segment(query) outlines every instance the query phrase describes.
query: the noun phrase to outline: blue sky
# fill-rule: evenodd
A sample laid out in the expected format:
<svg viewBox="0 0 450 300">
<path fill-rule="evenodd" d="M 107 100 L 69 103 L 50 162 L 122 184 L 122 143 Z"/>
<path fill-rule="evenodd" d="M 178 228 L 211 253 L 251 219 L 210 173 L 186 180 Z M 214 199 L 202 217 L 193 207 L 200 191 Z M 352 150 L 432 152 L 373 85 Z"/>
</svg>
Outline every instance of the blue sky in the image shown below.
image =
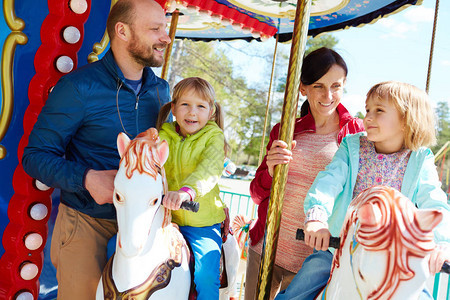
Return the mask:
<svg viewBox="0 0 450 300">
<path fill-rule="evenodd" d="M 365 95 L 372 85 L 382 81 L 393 80 L 407 82 L 425 90 L 433 24 L 435 0 L 424 0 L 421 6 L 411 6 L 396 14 L 379 20 L 375 23 L 366 25 L 359 28 L 352 28 L 332 33 L 339 41 L 336 49 L 345 59 L 349 68 L 348 78 L 343 103 L 354 114 L 359 111 L 364 111 L 364 105 Z M 441 0 L 440 3 L 429 93 L 433 103 L 444 101 L 450 103 L 450 0 Z M 232 54 L 233 61 L 236 65 L 237 72 L 246 77 L 250 84 L 256 84 L 267 80 L 270 76 L 270 68 L 256 58 L 246 57 L 242 54 L 236 55 Z M 243 42 L 235 42 L 235 47 L 252 51 L 252 47 L 259 51 L 273 51 L 274 44 L 273 40 L 262 43 L 254 42 L 247 44 Z M 289 52 L 291 44 L 278 46 Z"/>
</svg>

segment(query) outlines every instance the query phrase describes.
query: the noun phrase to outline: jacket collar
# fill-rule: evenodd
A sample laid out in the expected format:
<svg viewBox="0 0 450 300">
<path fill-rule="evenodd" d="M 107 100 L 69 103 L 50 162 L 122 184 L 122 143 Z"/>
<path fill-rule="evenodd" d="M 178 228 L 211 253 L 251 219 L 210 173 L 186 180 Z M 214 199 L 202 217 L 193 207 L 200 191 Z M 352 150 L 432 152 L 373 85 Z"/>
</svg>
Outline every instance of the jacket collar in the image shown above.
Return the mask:
<svg viewBox="0 0 450 300">
<path fill-rule="evenodd" d="M 314 118 L 313 117 L 310 110 L 309 109 L 309 113 L 305 116 L 296 120 L 294 131 L 294 134 L 298 134 L 300 133 L 309 131 L 314 132 L 316 131 Z M 349 120 L 353 119 L 353 118 L 346 108 L 345 108 L 340 102 L 336 108 L 337 113 L 338 111 L 339 119 L 339 125 L 340 129 L 347 124 Z"/>
<path fill-rule="evenodd" d="M 125 82 L 125 78 L 121 70 L 117 64 L 114 58 L 113 51 L 112 53 L 111 47 L 107 52 L 102 59 L 105 65 L 109 72 L 111 72 L 115 78 L 119 79 L 123 82 Z M 152 69 L 149 67 L 145 67 L 143 71 L 142 86 L 142 87 L 146 87 L 151 86 L 157 83 L 157 77 L 154 73 Z"/>
<path fill-rule="evenodd" d="M 164 123 L 161 128 L 164 128 L 168 135 L 169 135 L 175 140 L 181 140 L 188 139 L 193 140 L 197 139 L 203 135 L 215 130 L 219 129 L 221 130 L 218 126 L 214 121 L 209 120 L 205 126 L 201 130 L 196 133 L 192 135 L 188 135 L 184 138 L 179 132 L 179 126 L 177 122 L 175 121 L 168 123 Z"/>
</svg>

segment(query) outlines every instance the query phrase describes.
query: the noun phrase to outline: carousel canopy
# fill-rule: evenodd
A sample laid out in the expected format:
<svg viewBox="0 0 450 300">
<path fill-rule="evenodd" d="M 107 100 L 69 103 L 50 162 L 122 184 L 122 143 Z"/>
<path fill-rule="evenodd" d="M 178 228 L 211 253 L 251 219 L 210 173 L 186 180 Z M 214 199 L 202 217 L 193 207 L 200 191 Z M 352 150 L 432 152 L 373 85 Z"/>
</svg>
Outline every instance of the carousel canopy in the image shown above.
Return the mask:
<svg viewBox="0 0 450 300">
<path fill-rule="evenodd" d="M 202 41 L 243 39 L 247 40 L 258 39 L 264 40 L 273 36 L 278 32 L 280 35 L 279 39 L 281 42 L 291 40 L 297 1 L 293 0 L 186 0 L 179 1 L 158 0 L 161 5 L 170 13 L 179 8 L 180 14 L 175 38 L 185 38 Z M 349 27 L 355 27 L 374 22 L 381 18 L 397 12 L 411 5 L 420 5 L 423 0 L 312 0 L 311 13 L 308 35 L 315 36 L 321 33 L 345 29 Z"/>
</svg>

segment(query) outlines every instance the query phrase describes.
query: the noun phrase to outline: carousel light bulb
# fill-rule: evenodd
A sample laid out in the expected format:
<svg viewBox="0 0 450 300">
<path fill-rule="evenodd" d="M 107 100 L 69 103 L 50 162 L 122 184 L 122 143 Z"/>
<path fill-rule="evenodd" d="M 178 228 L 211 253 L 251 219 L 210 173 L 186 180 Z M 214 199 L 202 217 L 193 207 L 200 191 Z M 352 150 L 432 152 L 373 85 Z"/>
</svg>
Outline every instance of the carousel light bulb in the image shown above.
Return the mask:
<svg viewBox="0 0 450 300">
<path fill-rule="evenodd" d="M 194 6 L 187 6 L 187 10 L 189 13 L 193 13 L 197 12 L 197 8 Z"/>
<path fill-rule="evenodd" d="M 223 18 L 222 20 L 221 18 L 221 23 L 225 26 L 227 26 L 231 24 L 230 20 L 228 19 Z"/>
<path fill-rule="evenodd" d="M 221 19 L 219 15 L 214 14 L 210 16 L 212 17 L 211 18 L 214 22 L 219 23 L 221 22 Z"/>
<path fill-rule="evenodd" d="M 165 5 L 166 11 L 166 12 L 171 13 L 176 9 L 176 5 L 175 1 L 167 1 Z"/>
<path fill-rule="evenodd" d="M 46 191 L 50 189 L 50 187 L 49 187 L 43 183 L 36 179 L 35 182 L 35 184 L 36 188 L 42 191 Z M 53 88 L 54 87 L 52 87 L 50 91 L 50 93 Z"/>
<path fill-rule="evenodd" d="M 75 27 L 73 26 L 69 26 L 65 28 L 63 32 L 63 36 L 64 40 L 68 43 L 73 44 L 77 43 L 80 39 L 81 35 L 79 30 Z"/>
<path fill-rule="evenodd" d="M 251 33 L 251 28 L 245 27 L 244 26 L 241 30 L 244 34 L 248 34 Z"/>
<path fill-rule="evenodd" d="M 21 267 L 20 271 L 20 275 L 22 279 L 26 280 L 30 280 L 36 277 L 38 273 L 38 268 L 36 264 L 32 263 L 26 263 Z"/>
<path fill-rule="evenodd" d="M 258 39 L 256 38 L 260 38 L 260 33 L 258 32 L 253 31 L 251 34 L 253 38 Z"/>
<path fill-rule="evenodd" d="M 269 37 L 268 35 L 261 35 L 261 41 L 266 41 L 270 38 Z"/>
<path fill-rule="evenodd" d="M 27 249 L 31 250 L 35 250 L 39 248 L 40 248 L 43 243 L 43 239 L 41 235 L 37 233 L 30 233 L 25 236 L 25 245 Z"/>
<path fill-rule="evenodd" d="M 82 14 L 87 11 L 88 5 L 86 0 L 71 0 L 69 5 L 72 11 L 77 14 Z"/>
<path fill-rule="evenodd" d="M 232 28 L 236 30 L 237 31 L 242 31 L 242 28 L 240 24 L 238 23 L 234 23 L 233 25 L 232 23 Z"/>
<path fill-rule="evenodd" d="M 56 66 L 58 70 L 62 73 L 69 73 L 73 68 L 74 64 L 71 58 L 67 56 L 59 56 L 56 62 Z"/>
<path fill-rule="evenodd" d="M 20 295 L 19 293 L 15 299 L 16 300 L 34 300 L 34 298 L 32 294 L 30 292 L 26 291 L 25 292 L 21 292 Z"/>
<path fill-rule="evenodd" d="M 44 204 L 41 203 L 37 203 L 31 207 L 30 212 L 30 217 L 35 220 L 42 220 L 46 217 L 48 213 L 48 209 L 47 208 Z"/>
</svg>

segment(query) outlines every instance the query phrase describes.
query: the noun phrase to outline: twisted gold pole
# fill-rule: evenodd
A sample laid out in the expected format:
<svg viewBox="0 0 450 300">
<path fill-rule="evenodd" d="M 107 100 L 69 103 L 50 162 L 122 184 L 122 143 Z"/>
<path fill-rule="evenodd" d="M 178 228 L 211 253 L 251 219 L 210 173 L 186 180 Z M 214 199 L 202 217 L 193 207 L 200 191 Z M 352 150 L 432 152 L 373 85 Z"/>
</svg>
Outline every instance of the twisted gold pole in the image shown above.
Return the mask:
<svg viewBox="0 0 450 300">
<path fill-rule="evenodd" d="M 432 32 L 432 36 L 430 49 L 429 60 L 427 75 L 426 86 L 426 92 L 428 95 L 429 91 L 430 81 L 431 77 L 431 73 L 433 57 L 435 40 L 436 31 L 438 18 L 439 6 L 439 0 L 436 0 L 435 10 L 433 26 Z"/>
<path fill-rule="evenodd" d="M 169 63 L 173 44 L 175 37 L 176 30 L 178 22 L 179 15 L 179 11 L 177 8 L 172 14 L 171 23 L 169 31 L 169 36 L 171 40 L 171 42 L 167 47 L 164 56 L 164 62 L 161 73 L 161 78 L 167 80 L 167 76 L 169 67 Z"/>
<path fill-rule="evenodd" d="M 14 0 L 5 0 L 3 4 L 3 12 L 5 20 L 8 26 L 12 31 L 5 40 L 2 51 L 1 62 L 1 78 L 2 100 L 0 114 L 0 141 L 2 141 L 5 136 L 10 124 L 13 115 L 14 99 L 14 95 L 13 68 L 15 51 L 17 44 L 23 45 L 28 42 L 28 38 L 22 31 L 25 27 L 25 22 L 15 15 L 14 4 Z M 0 160 L 6 157 L 7 149 L 2 145 L 0 145 Z"/>
<path fill-rule="evenodd" d="M 296 11 L 287 79 L 280 129 L 279 139 L 285 141 L 290 149 L 292 143 L 294 127 L 297 109 L 301 66 L 306 44 L 310 15 L 311 0 L 298 0 Z M 270 298 L 270 291 L 279 230 L 286 182 L 288 170 L 288 165 L 284 164 L 275 166 L 269 203 L 263 248 L 258 278 L 257 299 L 261 300 Z"/>
</svg>

